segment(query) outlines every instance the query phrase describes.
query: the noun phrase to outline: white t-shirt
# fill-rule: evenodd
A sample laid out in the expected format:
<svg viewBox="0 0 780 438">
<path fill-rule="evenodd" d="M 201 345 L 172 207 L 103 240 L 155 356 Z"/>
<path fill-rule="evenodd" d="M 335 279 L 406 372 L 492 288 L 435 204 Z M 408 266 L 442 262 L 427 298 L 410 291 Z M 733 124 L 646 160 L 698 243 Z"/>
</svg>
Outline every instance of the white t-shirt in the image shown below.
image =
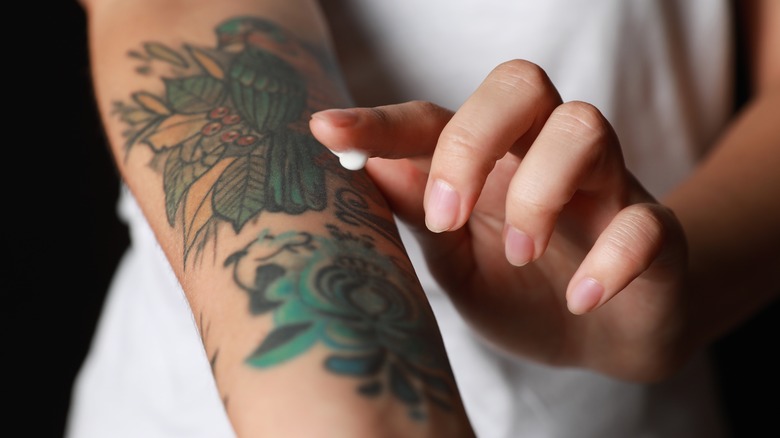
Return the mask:
<svg viewBox="0 0 780 438">
<path fill-rule="evenodd" d="M 595 104 L 616 128 L 629 169 L 658 197 L 684 179 L 722 129 L 731 109 L 731 42 L 729 2 L 711 0 L 647 1 L 599 0 L 581 1 L 425 0 L 347 0 L 327 2 L 333 30 L 345 73 L 358 105 L 386 104 L 415 99 L 429 100 L 455 110 L 497 64 L 516 57 L 533 61 L 545 69 L 565 100 L 582 100 Z M 190 309 L 172 272 L 134 200 L 123 187 L 119 208 L 120 216 L 129 224 L 132 242 L 113 281 L 88 359 L 76 382 L 68 432 L 69 438 L 114 437 L 232 437 L 233 433 L 221 403 Z M 469 417 L 479 437 L 724 437 L 719 401 L 704 357 L 694 360 L 678 377 L 659 385 L 629 384 L 581 370 L 552 368 L 495 354 L 473 335 L 428 272 L 418 246 L 402 226 L 402 236 L 435 312 Z"/>
</svg>

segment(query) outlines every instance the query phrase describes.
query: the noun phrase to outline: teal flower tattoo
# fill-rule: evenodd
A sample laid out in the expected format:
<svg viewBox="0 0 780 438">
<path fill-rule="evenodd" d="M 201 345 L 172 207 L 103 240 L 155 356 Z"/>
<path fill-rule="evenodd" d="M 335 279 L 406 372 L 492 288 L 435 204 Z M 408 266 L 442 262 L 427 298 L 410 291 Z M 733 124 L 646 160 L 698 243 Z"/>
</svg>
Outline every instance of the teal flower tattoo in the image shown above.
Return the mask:
<svg viewBox="0 0 780 438">
<path fill-rule="evenodd" d="M 243 250 L 233 254 L 225 263 L 233 267 L 235 282 L 250 295 L 250 313 L 257 315 L 272 313 L 275 327 L 245 362 L 254 367 L 268 368 L 294 359 L 319 343 L 329 348 L 332 353 L 325 359 L 324 368 L 335 374 L 360 380 L 356 391 L 365 396 L 376 397 L 387 391 L 409 407 L 412 418 L 424 418 L 421 404 L 425 399 L 444 409 L 450 410 L 456 393 L 449 367 L 442 355 L 430 348 L 438 342 L 431 315 L 423 313 L 419 304 L 411 294 L 415 287 L 407 273 L 402 272 L 392 258 L 378 254 L 369 238 L 346 234 L 331 225 L 331 237 L 317 236 L 303 232 L 289 232 L 273 236 L 267 230 Z"/>
</svg>

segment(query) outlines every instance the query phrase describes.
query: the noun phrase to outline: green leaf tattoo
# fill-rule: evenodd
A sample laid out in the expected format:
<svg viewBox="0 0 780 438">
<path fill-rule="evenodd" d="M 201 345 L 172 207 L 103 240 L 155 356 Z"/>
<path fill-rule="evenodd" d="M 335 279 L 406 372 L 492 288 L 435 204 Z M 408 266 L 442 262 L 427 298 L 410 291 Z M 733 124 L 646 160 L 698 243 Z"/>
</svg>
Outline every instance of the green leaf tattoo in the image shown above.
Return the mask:
<svg viewBox="0 0 780 438">
<path fill-rule="evenodd" d="M 165 79 L 166 93 L 167 100 L 174 111 L 184 114 L 194 114 L 203 113 L 215 108 L 220 104 L 224 96 L 225 91 L 225 87 L 222 81 L 216 79 L 211 76 L 198 76 L 180 79 Z"/>
<path fill-rule="evenodd" d="M 175 51 L 162 44 L 153 42 L 144 44 L 144 49 L 149 57 L 164 61 L 173 65 L 184 68 L 188 67 L 188 62 Z"/>
<path fill-rule="evenodd" d="M 323 163 L 330 154 L 308 133 L 308 119 L 311 112 L 322 109 L 323 103 L 311 96 L 327 96 L 339 88 L 329 77 L 329 68 L 312 50 L 267 21 L 240 16 L 217 27 L 217 48 L 185 46 L 178 50 L 159 43 L 146 43 L 143 52 L 131 51 L 134 57 L 148 64 L 160 62 L 172 69 L 174 76 L 161 78 L 165 93 L 158 95 L 144 91 L 133 93 L 131 103 L 116 102 L 114 109 L 128 126 L 126 133 L 128 150 L 139 144 L 147 145 L 155 154 L 154 163 L 161 163 L 168 221 L 173 227 L 180 219 L 185 237 L 185 257 L 196 244 L 201 231 L 215 222 L 226 221 L 237 232 L 265 211 L 296 215 L 309 211 L 322 211 L 326 206 L 328 186 Z M 327 105 L 334 105 L 339 101 L 331 98 Z"/>
</svg>

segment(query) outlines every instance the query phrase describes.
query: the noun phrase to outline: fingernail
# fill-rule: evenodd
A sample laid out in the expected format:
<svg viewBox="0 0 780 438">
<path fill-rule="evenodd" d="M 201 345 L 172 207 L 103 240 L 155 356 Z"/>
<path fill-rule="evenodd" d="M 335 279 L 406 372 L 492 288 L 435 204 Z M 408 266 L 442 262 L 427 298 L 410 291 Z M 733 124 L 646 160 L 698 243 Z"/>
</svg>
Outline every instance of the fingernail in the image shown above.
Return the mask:
<svg viewBox="0 0 780 438">
<path fill-rule="evenodd" d="M 591 278 L 583 278 L 573 290 L 568 300 L 568 307 L 570 311 L 575 314 L 583 314 L 593 309 L 600 301 L 604 292 L 604 288 L 595 280 Z"/>
<path fill-rule="evenodd" d="M 459 210 L 460 202 L 458 193 L 448 184 L 440 180 L 436 180 L 433 185 L 430 191 L 426 207 L 426 225 L 430 231 L 437 232 L 442 232 L 451 229 L 455 224 Z"/>
<path fill-rule="evenodd" d="M 515 266 L 523 266 L 530 262 L 533 256 L 534 250 L 534 243 L 532 239 L 524 233 L 516 228 L 509 226 L 508 227 L 505 240 L 505 253 L 508 261 Z"/>
<path fill-rule="evenodd" d="M 317 112 L 312 114 L 312 118 L 324 121 L 336 127 L 348 127 L 354 125 L 358 119 L 357 115 L 353 111 L 341 109 L 330 109 Z"/>
</svg>

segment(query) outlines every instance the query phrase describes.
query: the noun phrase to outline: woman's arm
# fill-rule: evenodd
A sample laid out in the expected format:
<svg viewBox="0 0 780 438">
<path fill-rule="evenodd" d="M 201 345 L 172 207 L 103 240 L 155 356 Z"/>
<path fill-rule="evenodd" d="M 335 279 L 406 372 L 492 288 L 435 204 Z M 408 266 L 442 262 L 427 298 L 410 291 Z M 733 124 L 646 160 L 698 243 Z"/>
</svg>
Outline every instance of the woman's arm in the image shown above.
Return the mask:
<svg viewBox="0 0 780 438">
<path fill-rule="evenodd" d="M 749 62 L 751 98 L 723 134 L 708 158 L 690 178 L 670 194 L 665 201 L 675 212 L 682 223 L 689 241 L 690 259 L 689 279 L 692 307 L 690 311 L 694 330 L 692 339 L 695 344 L 710 342 L 756 313 L 780 294 L 780 190 L 780 125 L 777 120 L 780 109 L 780 2 L 770 1 L 738 2 L 744 19 L 745 39 Z"/>
<path fill-rule="evenodd" d="M 307 125 L 312 111 L 349 104 L 328 46 L 327 27 L 313 1 L 132 1 L 91 0 L 86 3 L 94 84 L 98 104 L 119 171 L 142 209 L 185 292 L 211 362 L 218 389 L 235 430 L 241 436 L 472 436 L 435 322 L 404 249 L 385 201 L 364 173 L 343 170 L 336 159 L 311 136 Z"/>
</svg>

